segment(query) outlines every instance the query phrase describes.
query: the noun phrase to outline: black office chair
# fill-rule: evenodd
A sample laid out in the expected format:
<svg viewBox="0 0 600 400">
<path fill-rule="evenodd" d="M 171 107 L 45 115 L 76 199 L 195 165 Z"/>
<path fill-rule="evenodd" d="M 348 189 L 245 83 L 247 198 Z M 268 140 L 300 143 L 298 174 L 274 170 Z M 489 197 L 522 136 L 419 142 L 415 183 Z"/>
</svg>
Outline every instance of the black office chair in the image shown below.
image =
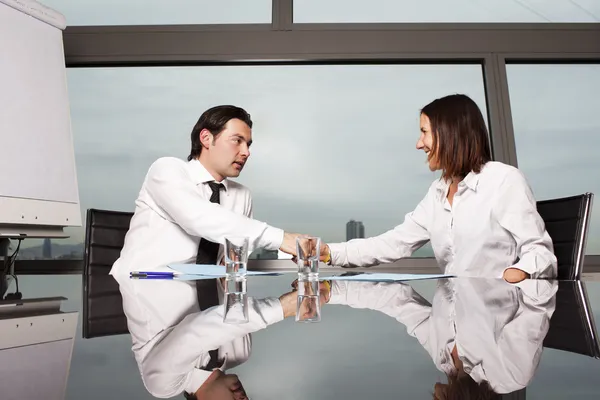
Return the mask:
<svg viewBox="0 0 600 400">
<path fill-rule="evenodd" d="M 553 242 L 554 250 L 558 264 L 558 280 L 575 280 L 580 278 L 582 272 L 585 252 L 586 239 L 588 230 L 593 198 L 593 193 L 586 193 L 581 195 L 541 201 L 537 202 L 537 210 L 544 221 L 547 230 Z"/>
<path fill-rule="evenodd" d="M 600 358 L 600 343 L 597 332 L 592 310 L 591 310 L 584 282 L 580 281 L 560 281 L 556 299 L 556 308 L 551 320 L 549 330 L 544 341 L 544 347 L 556 349 L 575 353 L 585 355 L 596 358 Z"/>
<path fill-rule="evenodd" d="M 82 332 L 83 338 L 90 338 L 104 336 L 124 334 L 128 333 L 127 320 L 123 310 L 122 299 L 118 284 L 109 273 L 112 266 L 120 255 L 133 213 L 92 209 L 88 209 L 87 213 L 84 264 L 83 283 L 83 321 Z"/>
</svg>

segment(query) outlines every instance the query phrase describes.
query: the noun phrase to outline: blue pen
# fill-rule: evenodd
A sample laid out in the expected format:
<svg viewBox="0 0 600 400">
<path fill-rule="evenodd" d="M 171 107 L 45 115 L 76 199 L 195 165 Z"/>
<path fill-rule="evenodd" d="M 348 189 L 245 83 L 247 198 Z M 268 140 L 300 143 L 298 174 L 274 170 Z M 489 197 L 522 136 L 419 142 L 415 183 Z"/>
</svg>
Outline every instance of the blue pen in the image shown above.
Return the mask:
<svg viewBox="0 0 600 400">
<path fill-rule="evenodd" d="M 151 271 L 145 272 L 140 271 L 130 272 L 130 277 L 132 278 L 155 279 L 170 279 L 174 277 L 174 273 L 170 272 Z"/>
</svg>

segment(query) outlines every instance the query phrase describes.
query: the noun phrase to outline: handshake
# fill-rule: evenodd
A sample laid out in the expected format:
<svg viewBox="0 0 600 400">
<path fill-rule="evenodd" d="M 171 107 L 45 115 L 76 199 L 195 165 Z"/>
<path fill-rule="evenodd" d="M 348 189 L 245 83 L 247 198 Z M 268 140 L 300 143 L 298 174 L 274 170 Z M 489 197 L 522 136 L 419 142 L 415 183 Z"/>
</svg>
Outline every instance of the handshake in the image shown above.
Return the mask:
<svg viewBox="0 0 600 400">
<path fill-rule="evenodd" d="M 319 249 L 313 248 L 316 246 L 315 242 L 311 240 L 300 241 L 300 250 L 306 254 L 310 254 L 313 256 L 319 255 L 319 260 L 323 262 L 329 262 L 331 258 L 330 247 L 325 243 L 319 241 Z M 298 257 L 298 253 L 297 238 L 308 238 L 311 236 L 300 234 L 285 232 L 284 235 L 283 241 L 280 248 L 281 251 L 293 256 L 294 262 L 296 262 L 296 257 Z"/>
<path fill-rule="evenodd" d="M 285 232 L 280 250 L 293 256 L 292 259 L 299 267 L 306 279 L 295 280 L 292 284 L 292 291 L 283 295 L 279 298 L 283 310 L 284 318 L 295 316 L 297 321 L 316 322 L 320 321 L 320 309 L 323 304 L 329 302 L 331 295 L 331 285 L 329 281 L 320 282 L 314 278 L 318 270 L 318 261 L 329 262 L 331 258 L 330 246 L 321 242 L 320 238 Z"/>
<path fill-rule="evenodd" d="M 319 311 L 314 303 L 309 301 L 304 301 L 298 304 L 298 280 L 295 280 L 292 284 L 292 291 L 289 292 L 279 297 L 283 311 L 284 318 L 296 316 L 297 312 L 300 320 L 308 320 L 314 317 Z M 329 281 L 319 282 L 318 296 L 319 300 L 319 307 L 326 303 L 328 303 L 331 297 L 331 285 Z M 312 285 L 305 285 L 305 294 L 310 295 L 312 291 Z"/>
</svg>

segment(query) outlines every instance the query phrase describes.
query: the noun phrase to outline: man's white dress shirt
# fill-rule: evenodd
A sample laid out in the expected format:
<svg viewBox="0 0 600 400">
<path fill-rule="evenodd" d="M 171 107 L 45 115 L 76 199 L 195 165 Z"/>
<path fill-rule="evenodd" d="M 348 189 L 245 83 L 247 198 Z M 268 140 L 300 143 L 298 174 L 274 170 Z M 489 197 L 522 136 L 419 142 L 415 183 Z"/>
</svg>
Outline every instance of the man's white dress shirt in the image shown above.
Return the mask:
<svg viewBox="0 0 600 400">
<path fill-rule="evenodd" d="M 251 333 L 283 320 L 283 312 L 281 304 L 277 298 L 255 299 L 250 297 L 248 302 L 249 322 L 244 324 L 223 324 L 223 306 L 213 307 L 207 310 L 199 311 L 195 286 L 194 282 L 167 280 L 132 280 L 127 276 L 119 274 L 114 276 L 119 283 L 123 300 L 123 304 L 133 342 L 133 352 L 144 384 L 149 393 L 158 398 L 167 398 L 175 396 L 183 392 L 194 393 L 204 382 L 212 372 L 204 369 L 210 361 L 209 350 L 218 349 L 219 359 L 224 361 L 220 369 L 225 371 L 243 363 L 250 357 L 252 344 Z M 219 296 L 222 300 L 222 287 L 219 285 Z"/>
<path fill-rule="evenodd" d="M 372 309 L 385 313 L 405 325 L 409 334 L 417 339 L 429 354 L 438 369 L 448 375 L 456 371 L 451 353 L 455 345 L 466 373 L 477 382 L 487 381 L 496 393 L 509 393 L 526 387 L 531 381 L 539 364 L 543 350 L 543 341 L 548 331 L 556 303 L 557 281 L 527 280 L 513 286 L 501 279 L 460 278 L 439 280 L 432 305 L 408 285 L 397 283 L 352 282 L 334 281 L 330 304 L 343 304 L 356 308 Z"/>
<path fill-rule="evenodd" d="M 283 231 L 252 219 L 252 203 L 249 190 L 240 184 L 226 179 L 221 182 L 225 187 L 220 196 L 220 205 L 209 202 L 212 192 L 207 182 L 215 180 L 197 159 L 187 162 L 174 158 L 160 158 L 150 167 L 136 202 L 136 206 L 120 257 L 114 264 L 110 272 L 120 284 L 124 309 L 133 343 L 132 348 L 146 387 L 155 397 L 171 397 L 183 391 L 195 392 L 212 372 L 201 370 L 209 361 L 208 351 L 219 347 L 219 358 L 224 360 L 223 370 L 246 361 L 251 351 L 251 337 L 246 335 L 282 319 L 283 315 L 278 299 L 250 300 L 250 323 L 236 327 L 222 324 L 222 307 L 214 307 L 200 314 L 194 282 L 170 281 L 131 281 L 128 273 L 132 271 L 153 271 L 166 270 L 169 263 L 195 263 L 200 238 L 223 244 L 226 236 L 249 236 L 249 252 L 256 248 L 279 249 L 283 239 Z M 218 259 L 223 258 L 223 248 L 221 244 Z M 223 289 L 219 286 L 219 296 L 222 302 Z"/>
<path fill-rule="evenodd" d="M 552 241 L 545 229 L 545 224 L 537 211 L 535 198 L 523 174 L 517 168 L 498 162 L 487 162 L 478 174 L 471 171 L 459 184 L 451 206 L 447 199 L 449 183 L 441 179 L 433 182 L 425 196 L 413 211 L 407 214 L 403 223 L 378 236 L 364 239 L 354 239 L 344 243 L 330 244 L 333 265 L 346 266 L 367 266 L 393 262 L 408 256 L 430 240 L 438 264 L 444 273 L 463 276 L 495 278 L 501 278 L 506 268 L 513 267 L 529 273 L 532 278 L 556 277 L 557 271 L 557 261 L 554 253 Z"/>
</svg>

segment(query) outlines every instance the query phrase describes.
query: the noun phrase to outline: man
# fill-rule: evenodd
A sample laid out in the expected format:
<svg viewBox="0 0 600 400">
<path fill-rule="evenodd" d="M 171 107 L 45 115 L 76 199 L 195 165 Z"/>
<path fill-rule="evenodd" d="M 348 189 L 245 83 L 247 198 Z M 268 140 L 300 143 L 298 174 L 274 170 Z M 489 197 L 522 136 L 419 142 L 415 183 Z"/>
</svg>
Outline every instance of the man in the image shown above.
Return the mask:
<svg viewBox="0 0 600 400">
<path fill-rule="evenodd" d="M 296 314 L 297 292 L 292 291 L 279 297 L 270 297 L 261 299 L 250 297 L 248 301 L 249 322 L 244 324 L 228 324 L 223 322 L 224 307 L 215 307 L 202 311 L 194 311 L 181 317 L 179 321 L 173 322 L 172 312 L 179 307 L 179 302 L 186 297 L 180 293 L 187 293 L 190 286 L 188 282 L 173 280 L 134 280 L 125 275 L 114 275 L 120 286 L 131 333 L 134 340 L 134 353 L 144 385 L 150 394 L 159 398 L 168 398 L 183 393 L 187 399 L 208 400 L 242 400 L 248 398 L 237 375 L 227 374 L 226 371 L 247 361 L 251 353 L 251 334 Z M 221 365 L 215 365 L 209 354 L 216 348 L 222 357 Z M 135 337 L 151 337 L 144 342 Z M 326 300 L 322 294 L 321 304 Z M 192 308 L 189 303 L 184 305 Z"/>
<path fill-rule="evenodd" d="M 227 178 L 238 177 L 249 158 L 252 141 L 252 122 L 249 114 L 240 107 L 225 105 L 211 108 L 202 114 L 191 133 L 191 151 L 187 162 L 174 158 L 162 158 L 153 163 L 146 176 L 136 202 L 136 206 L 120 257 L 114 264 L 110 273 L 121 282 L 128 279 L 129 272 L 137 270 L 161 270 L 173 263 L 196 263 L 218 264 L 223 262 L 223 244 L 226 236 L 249 236 L 249 249 L 262 248 L 294 253 L 296 235 L 284 232 L 252 218 L 252 202 L 249 190 L 242 185 Z M 217 279 L 180 284 L 175 292 L 161 290 L 160 285 L 142 285 L 134 290 L 129 286 L 121 284 L 120 289 L 123 295 L 123 304 L 133 342 L 133 350 L 140 369 L 159 335 L 179 324 L 187 316 L 222 303 L 223 286 Z M 243 335 L 230 343 L 220 345 L 219 349 L 198 362 L 198 372 L 178 390 L 193 393 L 212 381 L 213 368 L 201 369 L 210 362 L 218 368 L 235 363 L 236 354 L 248 354 L 250 347 L 250 338 Z M 172 396 L 178 393 L 164 393 Z"/>
</svg>

